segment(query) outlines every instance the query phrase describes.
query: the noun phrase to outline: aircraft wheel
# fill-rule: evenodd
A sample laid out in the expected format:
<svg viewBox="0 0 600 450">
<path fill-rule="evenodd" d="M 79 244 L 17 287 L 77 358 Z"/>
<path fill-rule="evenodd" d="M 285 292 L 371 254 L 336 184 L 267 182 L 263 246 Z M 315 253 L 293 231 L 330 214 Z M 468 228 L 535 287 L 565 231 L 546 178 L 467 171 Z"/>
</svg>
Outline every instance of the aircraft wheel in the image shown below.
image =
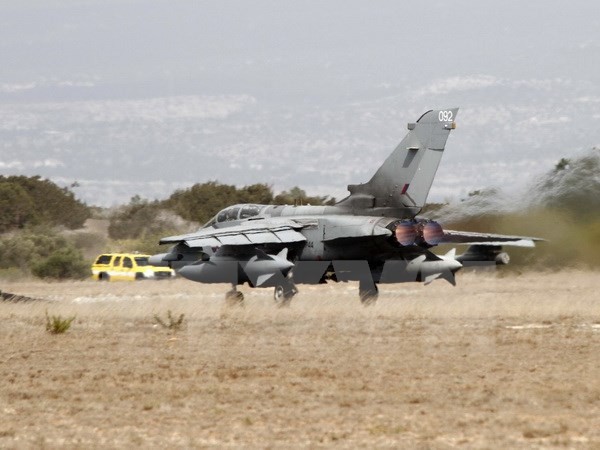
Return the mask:
<svg viewBox="0 0 600 450">
<path fill-rule="evenodd" d="M 107 273 L 100 273 L 99 276 L 99 281 L 110 281 L 110 275 Z"/>
<path fill-rule="evenodd" d="M 294 286 L 288 287 L 290 286 L 277 285 L 274 290 L 274 301 L 278 307 L 284 307 L 289 306 L 293 297 L 297 292 L 296 288 Z"/>
<path fill-rule="evenodd" d="M 361 303 L 365 306 L 369 306 L 375 304 L 378 298 L 378 290 L 377 286 L 374 286 L 374 288 L 362 290 L 359 290 L 359 295 Z"/>
<path fill-rule="evenodd" d="M 226 302 L 227 306 L 244 306 L 244 294 L 236 289 L 232 289 L 226 293 Z"/>
</svg>

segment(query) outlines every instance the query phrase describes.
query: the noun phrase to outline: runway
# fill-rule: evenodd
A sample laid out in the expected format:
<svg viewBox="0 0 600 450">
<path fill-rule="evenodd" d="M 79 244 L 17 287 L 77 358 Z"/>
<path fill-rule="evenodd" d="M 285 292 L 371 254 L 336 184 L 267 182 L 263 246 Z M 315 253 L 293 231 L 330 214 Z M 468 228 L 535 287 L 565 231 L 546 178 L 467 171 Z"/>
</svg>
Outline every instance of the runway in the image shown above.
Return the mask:
<svg viewBox="0 0 600 450">
<path fill-rule="evenodd" d="M 38 281 L 2 282 L 1 290 L 41 300 L 32 302 L 0 302 L 0 447 L 153 446 L 333 447 L 468 448 L 588 448 L 600 445 L 600 294 L 597 274 L 585 270 L 554 273 L 459 273 L 457 288 L 439 280 L 426 287 L 418 283 L 381 286 L 378 304 L 366 308 L 360 304 L 356 284 L 303 286 L 289 308 L 275 308 L 271 290 L 242 289 L 247 299 L 243 308 L 227 307 L 223 298 L 228 286 L 206 286 L 184 280 L 109 283 L 91 282 L 46 283 Z M 45 314 L 77 317 L 70 330 L 62 335 L 50 335 L 45 329 Z M 180 331 L 167 330 L 155 322 L 155 314 L 166 320 L 168 310 L 175 316 L 185 315 Z"/>
</svg>

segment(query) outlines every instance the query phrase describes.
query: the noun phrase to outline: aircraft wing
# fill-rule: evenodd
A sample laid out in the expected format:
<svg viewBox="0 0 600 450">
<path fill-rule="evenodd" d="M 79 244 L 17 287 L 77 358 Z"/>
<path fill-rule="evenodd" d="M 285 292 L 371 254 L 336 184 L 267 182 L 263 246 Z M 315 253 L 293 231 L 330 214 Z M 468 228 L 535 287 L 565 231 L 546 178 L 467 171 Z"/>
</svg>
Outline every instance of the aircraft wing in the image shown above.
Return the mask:
<svg viewBox="0 0 600 450">
<path fill-rule="evenodd" d="M 298 230 L 302 229 L 304 225 L 290 219 L 274 219 L 258 218 L 249 220 L 237 225 L 218 228 L 212 227 L 200 229 L 196 232 L 183 235 L 167 237 L 160 240 L 160 244 L 170 244 L 184 243 L 191 248 L 231 246 L 259 245 L 264 244 L 284 244 L 302 242 L 307 240 Z"/>
<path fill-rule="evenodd" d="M 531 247 L 535 247 L 535 241 L 545 241 L 539 238 L 519 236 L 515 236 L 496 234 L 460 231 L 444 230 L 444 235 L 440 243 L 441 244 L 464 244 L 494 246 L 506 246 Z"/>
</svg>

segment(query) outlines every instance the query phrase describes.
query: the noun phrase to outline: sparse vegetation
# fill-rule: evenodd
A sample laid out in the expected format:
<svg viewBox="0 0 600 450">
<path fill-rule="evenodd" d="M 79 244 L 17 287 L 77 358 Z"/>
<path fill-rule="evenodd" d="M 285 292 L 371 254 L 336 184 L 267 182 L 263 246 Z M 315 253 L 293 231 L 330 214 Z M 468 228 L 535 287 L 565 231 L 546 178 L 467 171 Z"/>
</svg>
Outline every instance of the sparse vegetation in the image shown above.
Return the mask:
<svg viewBox="0 0 600 450">
<path fill-rule="evenodd" d="M 177 331 L 181 329 L 184 321 L 184 313 L 180 314 L 178 318 L 175 318 L 170 310 L 168 310 L 166 320 L 164 320 L 157 314 L 154 315 L 154 319 L 155 323 L 166 329 L 173 331 Z"/>
<path fill-rule="evenodd" d="M 73 321 L 75 320 L 76 316 L 65 318 L 59 315 L 55 315 L 49 316 L 47 310 L 45 314 L 46 320 L 46 331 L 52 334 L 62 334 L 69 330 Z"/>
</svg>

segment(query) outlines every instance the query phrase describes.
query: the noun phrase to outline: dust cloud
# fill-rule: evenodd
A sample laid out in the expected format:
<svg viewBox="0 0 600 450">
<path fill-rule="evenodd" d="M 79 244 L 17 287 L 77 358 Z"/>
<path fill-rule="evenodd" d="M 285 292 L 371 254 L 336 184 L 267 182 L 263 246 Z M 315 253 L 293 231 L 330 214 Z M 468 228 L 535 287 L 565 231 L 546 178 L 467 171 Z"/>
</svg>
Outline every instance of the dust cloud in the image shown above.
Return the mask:
<svg viewBox="0 0 600 450">
<path fill-rule="evenodd" d="M 446 205 L 432 212 L 431 216 L 440 222 L 444 228 L 537 237 L 547 240 L 538 244 L 535 250 L 506 247 L 511 256 L 511 266 L 513 270 L 520 271 L 533 269 L 544 270 L 559 270 L 585 268 L 597 270 L 600 266 L 600 148 L 593 148 L 570 159 L 563 159 L 557 163 L 556 167 L 534 180 L 524 192 L 512 194 L 493 188 L 476 191 L 459 203 Z"/>
<path fill-rule="evenodd" d="M 508 191 L 494 187 L 490 187 L 472 191 L 469 195 L 458 202 L 448 204 L 432 213 L 432 218 L 450 223 L 462 222 L 472 218 L 513 214 L 521 215 L 534 210 L 556 210 L 563 211 L 585 220 L 593 219 L 598 220 L 600 215 L 600 148 L 594 147 L 571 158 L 564 158 L 557 162 L 556 166 L 531 181 L 522 191 Z"/>
</svg>

